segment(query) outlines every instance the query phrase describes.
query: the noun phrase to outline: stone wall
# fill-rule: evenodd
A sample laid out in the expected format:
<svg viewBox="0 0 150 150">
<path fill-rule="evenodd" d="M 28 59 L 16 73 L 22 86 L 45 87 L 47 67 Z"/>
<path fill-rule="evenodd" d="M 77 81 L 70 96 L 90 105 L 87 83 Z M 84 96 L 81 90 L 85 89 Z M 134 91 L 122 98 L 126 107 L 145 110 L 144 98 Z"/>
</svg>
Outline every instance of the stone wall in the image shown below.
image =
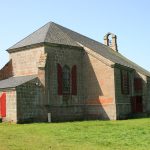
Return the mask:
<svg viewBox="0 0 150 150">
<path fill-rule="evenodd" d="M 83 118 L 83 113 L 82 109 L 84 101 L 83 94 L 83 87 L 82 68 L 83 68 L 82 64 L 83 54 L 83 50 L 77 48 L 62 46 L 57 47 L 47 46 L 45 49 L 47 56 L 46 75 L 46 92 L 47 98 L 48 112 L 51 112 L 52 116 L 52 121 L 65 120 L 73 120 L 77 118 Z M 75 64 L 77 67 L 77 95 L 70 95 L 66 97 L 62 95 L 58 95 L 57 73 L 57 64 L 60 63 L 62 68 L 65 64 L 66 65 L 70 67 L 70 70 Z"/>
<path fill-rule="evenodd" d="M 118 119 L 125 118 L 126 118 L 129 113 L 131 113 L 131 98 L 132 92 L 129 93 L 131 94 L 127 95 L 123 95 L 121 89 L 121 75 L 120 68 L 115 68 L 115 87 L 116 97 L 116 101 L 117 117 Z M 130 92 L 132 89 L 132 88 L 130 85 Z M 131 80 L 131 74 L 129 74 L 130 78 Z M 131 81 L 130 79 L 130 83 L 131 85 Z"/>
<path fill-rule="evenodd" d="M 46 47 L 45 51 L 48 53 L 48 58 L 46 72 L 46 86 L 48 90 L 47 92 L 49 109 L 48 111 L 52 113 L 52 120 L 65 120 L 70 119 L 68 120 L 79 119 L 116 119 L 115 95 L 114 86 L 114 69 L 110 67 L 111 62 L 103 57 L 101 62 L 97 57 L 102 57 L 100 56 L 95 57 L 90 54 L 88 54 L 85 50 L 81 49 L 65 47 Z M 66 100 L 63 95 L 58 95 L 57 74 L 57 66 L 58 62 L 61 66 L 68 65 L 71 69 L 73 65 L 77 65 L 77 96 L 69 95 Z M 106 60 L 106 63 L 102 62 Z"/>
<path fill-rule="evenodd" d="M 147 111 L 150 116 L 150 77 L 147 77 L 147 85 L 148 83 L 147 92 Z"/>
<path fill-rule="evenodd" d="M 46 112 L 44 104 L 43 105 L 42 92 L 43 92 L 40 85 L 41 85 L 38 80 L 39 79 L 35 79 L 33 80 L 28 82 L 16 88 L 17 92 L 17 114 L 18 122 L 26 122 L 43 121 L 47 121 L 47 112 Z"/>
<path fill-rule="evenodd" d="M 149 101 L 148 92 L 148 86 L 147 77 L 144 75 L 138 72 L 137 72 L 133 74 L 135 75 L 133 76 L 137 76 L 142 79 L 143 86 L 142 90 L 143 89 L 141 93 L 143 99 L 143 112 L 147 112 L 147 106 L 149 102 L 147 101 Z M 134 93 L 134 95 L 136 95 L 141 94 L 139 93 Z"/>
<path fill-rule="evenodd" d="M 116 112 L 115 97 L 115 93 L 114 86 L 115 88 L 114 81 L 114 70 L 111 66 L 111 62 L 108 60 L 104 58 L 98 54 L 94 54 L 90 51 L 86 52 L 85 53 L 83 59 L 83 78 L 84 84 L 83 82 L 84 88 L 83 86 L 84 94 L 84 98 L 86 106 L 85 114 L 86 114 L 87 119 L 108 119 L 115 120 L 116 118 Z"/>
<path fill-rule="evenodd" d="M 6 94 L 6 117 L 3 118 L 3 121 L 6 122 L 15 122 L 16 124 L 17 120 L 17 110 L 16 97 L 16 93 L 15 89 L 12 89 L 8 90 L 4 90 Z M 1 96 L 3 92 L 1 90 L 0 95 Z"/>
<path fill-rule="evenodd" d="M 14 76 L 21 76 L 37 74 L 38 72 L 38 64 L 40 56 L 44 53 L 44 47 L 37 47 L 39 48 L 34 48 L 21 51 L 17 51 L 17 52 L 10 53 L 10 59 L 12 59 L 13 70 Z"/>
<path fill-rule="evenodd" d="M 12 60 L 10 60 L 0 71 L 0 80 L 3 80 L 13 76 L 13 69 L 12 64 Z"/>
<path fill-rule="evenodd" d="M 83 114 L 84 113 L 83 111 L 85 107 L 86 106 L 79 104 L 81 105 L 74 104 L 72 105 L 61 105 L 59 106 L 57 105 L 49 107 L 49 112 L 51 113 L 52 121 L 56 122 L 65 121 L 71 121 L 80 120 L 84 120 L 85 118 Z"/>
<path fill-rule="evenodd" d="M 147 89 L 148 88 L 147 83 L 147 78 L 146 76 L 139 73 L 134 70 L 133 70 L 126 68 L 127 71 L 128 69 L 129 75 L 129 94 L 125 95 L 126 94 L 122 94 L 121 87 L 121 70 L 125 68 L 115 68 L 115 86 L 116 98 L 117 114 L 117 118 L 120 119 L 128 118 L 132 113 L 132 109 L 131 98 L 134 96 L 142 96 L 143 102 L 143 112 L 147 112 L 146 106 L 148 102 L 148 98 Z M 142 79 L 142 91 L 140 93 L 136 93 L 134 89 L 134 78 L 138 78 L 137 77 Z"/>
</svg>

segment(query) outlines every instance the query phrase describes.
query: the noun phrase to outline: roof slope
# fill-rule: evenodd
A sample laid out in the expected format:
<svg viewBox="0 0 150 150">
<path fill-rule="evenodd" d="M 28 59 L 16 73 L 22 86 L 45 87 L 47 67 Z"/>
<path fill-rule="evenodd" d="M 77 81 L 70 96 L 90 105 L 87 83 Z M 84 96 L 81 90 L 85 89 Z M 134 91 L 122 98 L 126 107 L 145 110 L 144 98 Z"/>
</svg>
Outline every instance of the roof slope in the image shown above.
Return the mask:
<svg viewBox="0 0 150 150">
<path fill-rule="evenodd" d="M 148 76 L 150 76 L 150 72 L 149 72 L 143 68 L 133 62 L 122 55 L 118 52 L 115 51 L 109 47 L 101 43 L 89 38 L 78 33 L 66 28 L 61 26 L 57 24 L 55 25 L 57 26 L 63 31 L 68 34 L 68 36 L 72 38 L 75 41 L 79 43 L 80 43 L 86 47 L 87 47 L 98 53 L 104 57 L 110 60 L 115 63 L 131 68 L 136 70 Z"/>
<path fill-rule="evenodd" d="M 8 49 L 8 51 L 12 49 L 14 49 L 26 46 L 35 44 L 40 43 L 46 42 L 56 44 L 60 44 L 74 46 L 78 46 L 79 48 L 79 45 L 74 41 L 65 33 L 60 29 L 52 22 L 50 22 L 48 23 L 28 36 L 14 45 Z"/>
<path fill-rule="evenodd" d="M 11 77 L 7 79 L 3 80 L 0 81 L 0 89 L 11 88 L 13 88 L 23 84 L 27 82 L 36 78 L 38 76 L 32 75 L 30 76 L 25 76 L 15 77 Z"/>
<path fill-rule="evenodd" d="M 149 72 L 138 65 L 134 63 L 122 55 L 118 52 L 116 52 L 109 47 L 105 45 L 87 37 L 71 30 L 69 29 L 52 22 L 47 23 L 47 24 L 24 39 L 8 49 L 8 51 L 12 51 L 10 50 L 14 49 L 30 45 L 45 42 L 57 44 L 61 44 L 66 45 L 82 47 L 77 43 L 80 43 L 86 47 L 87 47 L 90 49 L 91 49 L 99 54 L 115 63 L 132 68 L 148 76 L 150 76 L 150 72 Z"/>
</svg>

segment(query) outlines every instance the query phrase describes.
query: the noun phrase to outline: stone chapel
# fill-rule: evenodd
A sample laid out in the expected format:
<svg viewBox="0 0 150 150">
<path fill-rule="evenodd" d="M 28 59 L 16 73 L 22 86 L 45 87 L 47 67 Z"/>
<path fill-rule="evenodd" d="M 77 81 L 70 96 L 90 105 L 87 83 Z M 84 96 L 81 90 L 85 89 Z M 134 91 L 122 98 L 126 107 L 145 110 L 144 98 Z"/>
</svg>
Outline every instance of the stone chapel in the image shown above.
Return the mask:
<svg viewBox="0 0 150 150">
<path fill-rule="evenodd" d="M 135 115 L 148 115 L 150 112 L 150 72 L 149 72 L 122 55 L 119 51 L 117 45 L 117 36 L 112 33 L 109 33 L 104 36 L 104 44 L 101 43 L 55 23 L 50 22 L 45 25 L 8 49 L 10 60 L 0 71 L 0 117 L 4 122 L 6 121 L 18 123 L 27 122 L 41 122 L 48 121 L 48 114 L 50 114 L 52 122 L 97 119 L 104 119 L 108 120 L 125 119 Z"/>
</svg>

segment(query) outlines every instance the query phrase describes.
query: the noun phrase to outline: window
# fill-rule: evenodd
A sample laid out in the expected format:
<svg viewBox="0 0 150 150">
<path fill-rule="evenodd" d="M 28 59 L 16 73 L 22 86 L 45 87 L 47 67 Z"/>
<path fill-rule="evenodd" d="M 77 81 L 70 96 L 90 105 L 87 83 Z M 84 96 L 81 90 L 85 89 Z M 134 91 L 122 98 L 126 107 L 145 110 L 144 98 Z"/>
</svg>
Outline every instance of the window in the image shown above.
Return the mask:
<svg viewBox="0 0 150 150">
<path fill-rule="evenodd" d="M 77 69 L 76 65 L 73 66 L 71 70 L 70 70 L 69 66 L 66 65 L 62 68 L 60 64 L 57 64 L 57 75 L 58 91 L 58 95 L 69 95 L 67 94 L 77 95 Z"/>
<path fill-rule="evenodd" d="M 135 78 L 134 81 L 134 91 L 137 92 L 141 92 L 142 91 L 142 87 L 143 83 L 142 85 L 142 79 L 140 78 Z"/>
<path fill-rule="evenodd" d="M 129 72 L 125 70 L 121 70 L 121 88 L 122 94 L 128 95 L 129 93 Z"/>
<path fill-rule="evenodd" d="M 62 78 L 63 82 L 63 94 L 69 94 L 70 92 L 70 69 L 66 64 L 63 68 L 63 74 Z"/>
</svg>

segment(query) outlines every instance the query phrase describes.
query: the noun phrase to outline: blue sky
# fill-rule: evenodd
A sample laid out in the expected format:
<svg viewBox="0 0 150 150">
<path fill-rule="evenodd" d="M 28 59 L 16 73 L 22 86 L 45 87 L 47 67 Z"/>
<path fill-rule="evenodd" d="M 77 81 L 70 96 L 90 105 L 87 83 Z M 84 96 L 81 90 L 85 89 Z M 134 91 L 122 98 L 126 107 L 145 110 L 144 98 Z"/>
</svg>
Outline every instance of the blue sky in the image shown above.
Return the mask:
<svg viewBox="0 0 150 150">
<path fill-rule="evenodd" d="M 42 0 L 12 0 L 14 1 L 8 0 L 4 1 L 0 0 L 0 16 L 1 22 L 0 27 L 0 68 L 9 60 L 9 56 L 5 50 L 26 36 L 50 21 L 52 21 L 92 38 L 100 42 L 103 42 L 103 36 L 108 32 L 112 32 L 116 34 L 118 38 L 118 46 L 119 52 L 140 65 L 150 71 L 150 45 L 149 47 L 150 39 L 150 1 L 148 0 L 106 0 Z"/>
</svg>

